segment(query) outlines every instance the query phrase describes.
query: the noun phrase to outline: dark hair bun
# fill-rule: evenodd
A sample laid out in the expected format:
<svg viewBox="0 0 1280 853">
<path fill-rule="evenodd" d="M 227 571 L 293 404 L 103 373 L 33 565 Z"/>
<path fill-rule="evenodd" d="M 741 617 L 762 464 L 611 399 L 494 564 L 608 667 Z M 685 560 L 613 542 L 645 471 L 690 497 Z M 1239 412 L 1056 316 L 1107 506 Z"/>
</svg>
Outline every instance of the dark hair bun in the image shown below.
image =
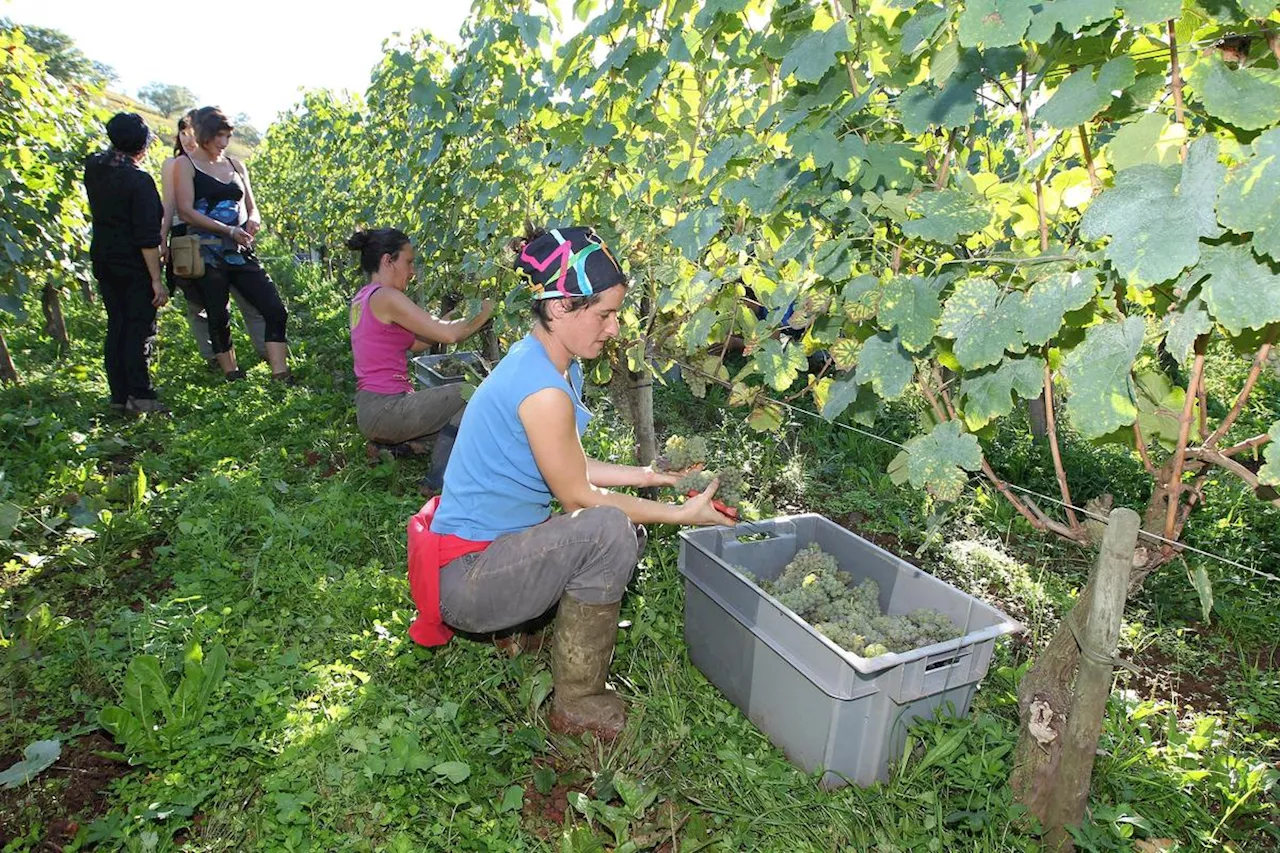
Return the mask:
<svg viewBox="0 0 1280 853">
<path fill-rule="evenodd" d="M 346 241 L 346 247 L 351 250 L 356 251 L 361 251 L 369 245 L 370 237 L 369 231 L 363 230 L 358 230 Z"/>
</svg>

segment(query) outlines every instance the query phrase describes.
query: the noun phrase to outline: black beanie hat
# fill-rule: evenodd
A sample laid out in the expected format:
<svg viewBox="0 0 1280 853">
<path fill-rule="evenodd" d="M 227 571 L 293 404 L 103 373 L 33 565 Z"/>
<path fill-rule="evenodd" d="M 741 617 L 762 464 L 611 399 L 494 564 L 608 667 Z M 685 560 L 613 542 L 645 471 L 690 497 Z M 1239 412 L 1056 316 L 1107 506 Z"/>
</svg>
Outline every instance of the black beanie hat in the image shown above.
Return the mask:
<svg viewBox="0 0 1280 853">
<path fill-rule="evenodd" d="M 566 297 L 588 296 L 628 281 L 621 268 L 592 227 L 568 227 L 552 230 L 531 239 L 523 245 L 514 266 L 528 279 L 535 291 L 535 300 Z"/>
<path fill-rule="evenodd" d="M 152 135 L 150 130 L 143 120 L 138 114 L 121 112 L 114 115 L 106 124 L 107 133 L 113 147 L 126 154 L 132 155 L 145 150 L 151 139 Z"/>
</svg>

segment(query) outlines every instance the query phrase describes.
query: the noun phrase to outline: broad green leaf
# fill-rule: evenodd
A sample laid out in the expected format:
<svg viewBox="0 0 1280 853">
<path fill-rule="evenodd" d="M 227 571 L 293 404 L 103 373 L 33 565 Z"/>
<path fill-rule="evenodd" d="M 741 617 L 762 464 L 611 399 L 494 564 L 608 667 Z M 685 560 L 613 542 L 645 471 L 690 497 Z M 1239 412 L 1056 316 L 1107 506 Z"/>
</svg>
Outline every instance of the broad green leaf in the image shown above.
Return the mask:
<svg viewBox="0 0 1280 853">
<path fill-rule="evenodd" d="M 1273 260 L 1280 261 L 1280 128 L 1272 128 L 1254 140 L 1252 157 L 1230 170 L 1218 197 L 1218 216 L 1222 224 L 1237 232 L 1253 232 L 1253 249 L 1261 254 L 1270 255 Z"/>
<path fill-rule="evenodd" d="M 11 789 L 27 784 L 39 774 L 52 765 L 60 757 L 61 751 L 60 740 L 38 740 L 29 744 L 23 750 L 24 759 L 15 763 L 0 773 L 0 788 Z"/>
<path fill-rule="evenodd" d="M 900 276 L 890 280 L 883 288 L 878 317 L 879 325 L 887 331 L 896 330 L 902 345 L 911 352 L 919 352 L 927 347 L 932 340 L 941 312 L 941 306 L 935 284 L 929 280 L 915 276 Z"/>
<path fill-rule="evenodd" d="M 901 41 L 900 46 L 903 54 L 910 56 L 926 47 L 949 17 L 946 9 L 933 3 L 929 3 L 916 11 L 901 28 Z"/>
<path fill-rule="evenodd" d="M 862 158 L 865 151 L 865 143 L 855 134 L 839 136 L 824 127 L 813 131 L 793 133 L 790 139 L 793 153 L 800 157 L 807 155 L 812 156 L 816 165 L 819 167 L 830 166 L 835 176 L 843 180 L 853 180 L 861 168 Z"/>
<path fill-rule="evenodd" d="M 915 198 L 911 206 L 914 212 L 921 214 L 923 218 L 904 222 L 901 227 L 904 234 L 944 243 L 955 243 L 960 235 L 983 230 L 991 220 L 991 211 L 982 199 L 959 190 L 946 189 L 938 191 L 925 192 Z"/>
<path fill-rule="evenodd" d="M 1179 163 L 1181 143 L 1186 139 L 1185 129 L 1181 125 L 1171 124 L 1164 114 L 1156 112 L 1145 114 L 1136 121 L 1122 125 L 1106 148 L 1115 172 L 1121 172 L 1141 163 L 1147 163 L 1168 166 Z"/>
<path fill-rule="evenodd" d="M 1185 391 L 1180 387 L 1174 386 L 1170 379 L 1162 372 L 1150 370 L 1141 372 L 1135 376 L 1136 399 L 1139 411 L 1138 423 L 1148 444 L 1158 443 L 1171 452 L 1176 446 L 1180 425 L 1180 418 L 1185 399 Z"/>
<path fill-rule="evenodd" d="M 1275 421 L 1267 433 L 1271 441 L 1263 447 L 1263 454 L 1264 464 L 1258 469 L 1259 484 L 1274 487 L 1280 487 L 1280 421 Z"/>
<path fill-rule="evenodd" d="M 1210 621 L 1214 600 L 1211 580 L 1203 564 L 1197 563 L 1194 568 L 1188 567 L 1188 577 L 1197 593 L 1201 608 L 1202 617 L 1206 624 Z"/>
<path fill-rule="evenodd" d="M 786 419 L 785 411 L 781 405 L 770 400 L 759 398 L 756 402 L 747 418 L 748 426 L 757 432 L 775 432 L 781 428 Z"/>
<path fill-rule="evenodd" d="M 965 7 L 958 20 L 958 33 L 961 46 L 994 48 L 1017 45 L 1031 22 L 1034 0 L 966 0 Z"/>
<path fill-rule="evenodd" d="M 14 531 L 21 517 L 21 508 L 15 504 L 8 502 L 0 502 L 0 540 L 7 539 Z"/>
<path fill-rule="evenodd" d="M 437 764 L 432 769 L 436 774 L 447 779 L 451 782 L 456 783 L 460 783 L 466 780 L 471 774 L 471 769 L 468 763 L 460 761 L 450 761 Z"/>
<path fill-rule="evenodd" d="M 1247 16 L 1260 19 L 1265 18 L 1277 10 L 1280 4 L 1277 0 L 1240 0 L 1240 6 Z"/>
<path fill-rule="evenodd" d="M 880 332 L 863 343 L 856 370 L 856 380 L 860 385 L 870 383 L 874 392 L 883 400 L 895 400 L 904 393 L 914 376 L 914 363 L 910 355 L 901 345 L 899 339 Z"/>
<path fill-rule="evenodd" d="M 1035 283 L 1025 294 L 1020 315 L 1023 337 L 1028 345 L 1039 346 L 1046 344 L 1056 336 L 1063 323 L 1065 315 L 1086 305 L 1096 294 L 1100 281 L 1097 271 L 1093 269 L 1081 269 L 1073 272 L 1055 273 Z"/>
<path fill-rule="evenodd" d="M 1130 317 L 1122 323 L 1106 323 L 1089 327 L 1083 342 L 1067 353 L 1063 361 L 1062 374 L 1071 392 L 1068 407 L 1073 427 L 1086 439 L 1099 438 L 1134 422 L 1138 413 L 1131 371 L 1135 359 L 1142 346 L 1144 323 L 1140 317 Z"/>
<path fill-rule="evenodd" d="M 954 354 L 960 365 L 968 371 L 999 363 L 1006 350 L 1019 351 L 1022 347 L 1022 339 L 1018 330 L 1022 324 L 1020 316 L 1023 299 L 1020 294 L 1014 294 L 1011 298 L 1002 300 L 999 287 L 989 279 L 968 279 L 960 282 L 946 303 L 939 327 L 939 335 L 955 340 Z"/>
<path fill-rule="evenodd" d="M 505 789 L 501 800 L 497 810 L 499 814 L 507 812 L 516 811 L 520 810 L 524 803 L 524 789 L 519 785 L 510 785 Z"/>
<path fill-rule="evenodd" d="M 152 655 L 141 654 L 134 657 L 127 669 L 122 690 L 124 708 L 134 715 L 148 732 L 155 731 L 175 717 L 168 689 L 165 684 L 159 659 Z"/>
<path fill-rule="evenodd" d="M 722 218 L 722 210 L 718 207 L 708 207 L 687 213 L 668 233 L 668 240 L 690 261 L 697 264 L 707 245 L 720 229 Z"/>
<path fill-rule="evenodd" d="M 917 135 L 925 133 L 930 126 L 939 126 L 945 129 L 964 127 L 970 124 L 975 116 L 978 98 L 976 93 L 983 83 L 981 75 L 974 74 L 966 76 L 953 75 L 940 90 L 929 84 L 917 84 L 907 89 L 898 100 L 903 126 L 908 132 Z"/>
<path fill-rule="evenodd" d="M 1247 246 L 1233 245 L 1205 246 L 1200 263 L 1195 270 L 1197 276 L 1207 274 L 1211 277 L 1202 285 L 1201 296 L 1215 320 L 1234 335 L 1238 335 L 1245 329 L 1260 329 L 1271 323 L 1280 321 L 1280 276 L 1268 265 L 1260 262 Z"/>
<path fill-rule="evenodd" d="M 966 426 L 972 430 L 978 430 L 997 418 L 1010 414 L 1014 407 L 1014 394 L 1023 399 L 1031 399 L 1039 396 L 1044 386 L 1044 360 L 1037 357 L 1005 358 L 995 369 L 965 375 L 961 381 L 959 395 L 962 400 L 962 412 Z"/>
<path fill-rule="evenodd" d="M 1199 237 L 1216 237 L 1220 232 L 1213 210 L 1213 202 L 1225 170 L 1217 161 L 1217 141 L 1211 137 L 1201 137 L 1191 148 L 1181 171 L 1143 164 L 1116 174 L 1114 187 L 1103 192 L 1091 205 L 1081 220 L 1080 232 L 1088 240 L 1111 237 L 1104 253 L 1128 283 L 1143 288 L 1168 280 L 1196 262 L 1200 255 Z"/>
<path fill-rule="evenodd" d="M 1111 60 L 1103 65 L 1095 79 L 1093 66 L 1086 66 L 1074 72 L 1060 83 L 1052 96 L 1035 114 L 1037 119 L 1057 128 L 1069 129 L 1087 122 L 1109 105 L 1115 94 L 1131 85 L 1135 81 L 1136 69 L 1134 61 L 1126 55 Z"/>
<path fill-rule="evenodd" d="M 835 282 L 839 282 L 847 280 L 859 255 L 849 237 L 841 236 L 835 239 L 826 241 L 817 250 L 814 257 L 814 272 L 820 277 Z"/>
<path fill-rule="evenodd" d="M 793 383 L 796 377 L 807 368 L 807 359 L 802 347 L 795 343 L 785 345 L 778 340 L 770 338 L 753 355 L 754 363 L 766 382 L 778 392 L 786 391 Z"/>
<path fill-rule="evenodd" d="M 1033 16 L 1027 32 L 1027 41 L 1041 43 L 1049 40 L 1060 26 L 1063 32 L 1070 35 L 1091 24 L 1109 19 L 1115 16 L 1115 0 L 1042 0 L 1038 10 L 1033 7 Z"/>
<path fill-rule="evenodd" d="M 824 378 L 825 388 L 824 397 L 820 404 L 820 414 L 827 422 L 832 422 L 844 412 L 850 404 L 856 401 L 858 394 L 858 386 L 854 373 L 849 373 L 839 379 L 833 380 Z"/>
<path fill-rule="evenodd" d="M 875 316 L 881 299 L 881 292 L 878 280 L 871 275 L 862 275 L 848 282 L 842 290 L 841 301 L 846 318 L 853 322 L 862 322 Z"/>
<path fill-rule="evenodd" d="M 1181 14 L 1182 0 L 1119 0 L 1121 9 L 1124 17 L 1131 25 L 1142 26 L 1179 18 Z"/>
<path fill-rule="evenodd" d="M 1230 68 L 1215 51 L 1212 55 L 1197 62 L 1189 69 L 1187 79 L 1211 116 L 1246 130 L 1261 129 L 1280 122 L 1280 70 L 1260 68 Z"/>
<path fill-rule="evenodd" d="M 975 436 L 962 432 L 959 421 L 951 420 L 936 425 L 928 435 L 917 436 L 907 441 L 904 447 L 908 479 L 912 486 L 925 489 L 940 500 L 951 501 L 959 498 L 968 479 L 966 472 L 979 469 L 982 464 L 982 451 Z"/>
<path fill-rule="evenodd" d="M 837 61 L 838 54 L 850 48 L 847 22 L 839 21 L 826 30 L 811 33 L 799 39 L 783 59 L 779 73 L 784 80 L 793 73 L 798 81 L 814 83 L 819 82 Z"/>
<path fill-rule="evenodd" d="M 1213 323 L 1201 300 L 1197 298 L 1190 301 L 1184 309 L 1168 316 L 1166 320 L 1167 330 L 1165 341 L 1166 350 L 1181 364 L 1185 366 L 1190 355 L 1195 340 L 1212 329 Z"/>
<path fill-rule="evenodd" d="M 838 369 L 847 371 L 855 367 L 862 349 L 862 342 L 855 338 L 842 338 L 830 347 L 830 353 Z"/>
</svg>

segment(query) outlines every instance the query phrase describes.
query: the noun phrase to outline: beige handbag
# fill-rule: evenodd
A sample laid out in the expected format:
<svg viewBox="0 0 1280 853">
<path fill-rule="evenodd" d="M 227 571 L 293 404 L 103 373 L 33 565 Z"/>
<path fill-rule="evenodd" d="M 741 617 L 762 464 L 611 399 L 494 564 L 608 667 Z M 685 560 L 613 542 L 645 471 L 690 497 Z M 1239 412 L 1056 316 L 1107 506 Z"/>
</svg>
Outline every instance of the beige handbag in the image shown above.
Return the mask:
<svg viewBox="0 0 1280 853">
<path fill-rule="evenodd" d="M 190 279 L 199 279 L 205 275 L 205 264 L 200 251 L 200 238 L 195 235 L 184 235 L 176 237 L 171 237 L 169 245 L 174 275 L 181 278 Z"/>
</svg>

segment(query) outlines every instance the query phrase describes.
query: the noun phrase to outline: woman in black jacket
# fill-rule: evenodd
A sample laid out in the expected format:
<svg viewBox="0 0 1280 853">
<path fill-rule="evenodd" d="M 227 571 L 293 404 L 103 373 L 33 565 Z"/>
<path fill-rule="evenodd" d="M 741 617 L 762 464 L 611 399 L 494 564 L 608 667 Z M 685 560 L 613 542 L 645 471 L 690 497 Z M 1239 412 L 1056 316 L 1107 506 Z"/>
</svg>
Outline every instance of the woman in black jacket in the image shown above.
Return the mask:
<svg viewBox="0 0 1280 853">
<path fill-rule="evenodd" d="M 167 293 L 162 281 L 159 253 L 162 206 L 153 178 L 139 167 L 153 136 L 141 117 L 133 113 L 118 113 L 105 125 L 112 148 L 86 158 L 84 180 L 92 220 L 91 263 L 108 316 L 104 358 L 113 409 L 142 413 L 167 413 L 167 408 L 158 401 L 149 375 L 149 360 L 156 332 L 156 310 L 167 302 Z"/>
</svg>

